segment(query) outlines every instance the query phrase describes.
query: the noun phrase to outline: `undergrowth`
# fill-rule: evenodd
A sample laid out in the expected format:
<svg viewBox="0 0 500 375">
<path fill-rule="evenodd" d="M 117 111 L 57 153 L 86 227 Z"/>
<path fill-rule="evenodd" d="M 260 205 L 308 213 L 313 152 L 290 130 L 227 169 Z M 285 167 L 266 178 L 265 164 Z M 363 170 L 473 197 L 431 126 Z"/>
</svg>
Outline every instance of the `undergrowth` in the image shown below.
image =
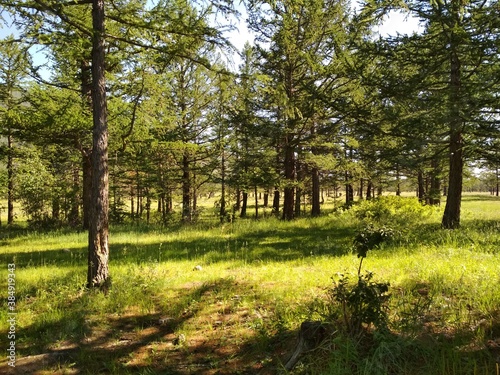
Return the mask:
<svg viewBox="0 0 500 375">
<path fill-rule="evenodd" d="M 263 220 L 237 220 L 233 223 L 202 223 L 184 227 L 161 227 L 127 224 L 111 228 L 110 268 L 114 285 L 107 296 L 84 290 L 86 271 L 86 234 L 62 230 L 43 232 L 1 230 L 1 264 L 16 263 L 17 325 L 17 348 L 20 359 L 60 349 L 70 353 L 54 366 L 40 360 L 34 364 L 48 373 L 78 372 L 84 374 L 106 372 L 115 374 L 152 373 L 205 373 L 235 374 L 241 372 L 277 371 L 293 339 L 293 332 L 304 319 L 329 319 L 339 324 L 337 333 L 303 361 L 293 372 L 308 374 L 370 374 L 435 375 L 496 374 L 494 342 L 500 335 L 500 262 L 498 257 L 500 200 L 463 200 L 463 227 L 457 231 L 441 230 L 440 225 L 440 208 L 421 207 L 413 198 L 384 198 L 361 203 L 350 210 L 314 218 L 303 218 L 289 223 L 270 218 Z M 6 304 L 2 302 L 0 314 L 0 335 L 6 336 Z M 182 334 L 186 337 L 183 345 L 172 345 Z M 4 302 L 6 290 L 1 290 L 0 296 Z M 36 373 L 26 366 L 25 373 Z"/>
</svg>

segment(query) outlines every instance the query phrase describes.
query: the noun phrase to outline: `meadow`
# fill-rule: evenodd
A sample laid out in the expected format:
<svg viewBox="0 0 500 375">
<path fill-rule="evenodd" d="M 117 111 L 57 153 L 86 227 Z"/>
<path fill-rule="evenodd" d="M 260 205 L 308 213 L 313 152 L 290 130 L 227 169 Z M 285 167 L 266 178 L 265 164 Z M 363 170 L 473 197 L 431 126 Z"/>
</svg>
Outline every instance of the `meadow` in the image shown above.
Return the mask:
<svg viewBox="0 0 500 375">
<path fill-rule="evenodd" d="M 0 359 L 0 373 L 53 374 L 396 374 L 420 375 L 499 374 L 500 348 L 500 198 L 471 193 L 463 198 L 461 229 L 453 231 L 440 229 L 442 207 L 421 207 L 414 199 L 397 197 L 358 205 L 350 210 L 336 209 L 318 218 L 301 218 L 288 223 L 271 217 L 259 220 L 242 219 L 220 225 L 215 219 L 187 226 L 164 227 L 130 223 L 112 227 L 110 237 L 110 267 L 112 286 L 107 294 L 85 290 L 87 233 L 62 229 L 44 232 L 31 231 L 24 228 L 0 228 L 1 291 L 0 336 L 4 354 L 9 343 L 7 264 L 15 264 L 16 368 L 10 368 L 5 354 Z M 368 223 L 391 228 L 393 236 L 369 252 L 362 269 L 372 271 L 374 279 L 390 283 L 389 298 L 385 307 L 389 319 L 388 330 L 373 330 L 360 341 L 338 330 L 325 339 L 318 348 L 307 353 L 293 370 L 287 372 L 283 367 L 296 342 L 297 331 L 303 321 L 330 319 L 336 308 L 332 298 L 332 286 L 340 274 L 355 276 L 360 262 L 353 250 L 353 239 Z"/>
</svg>

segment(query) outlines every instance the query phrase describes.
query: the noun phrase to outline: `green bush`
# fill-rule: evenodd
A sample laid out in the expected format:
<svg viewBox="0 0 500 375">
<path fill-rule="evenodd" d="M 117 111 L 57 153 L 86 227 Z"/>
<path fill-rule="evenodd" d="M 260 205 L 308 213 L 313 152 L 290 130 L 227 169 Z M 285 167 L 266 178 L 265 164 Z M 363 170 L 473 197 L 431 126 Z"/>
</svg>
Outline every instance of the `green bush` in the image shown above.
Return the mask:
<svg viewBox="0 0 500 375">
<path fill-rule="evenodd" d="M 406 225 L 414 223 L 419 223 L 431 217 L 437 208 L 423 205 L 416 198 L 412 198 L 393 196 L 382 196 L 375 199 L 363 201 L 352 208 L 355 217 L 363 221 L 374 222 L 388 224 L 393 224 Z"/>
</svg>

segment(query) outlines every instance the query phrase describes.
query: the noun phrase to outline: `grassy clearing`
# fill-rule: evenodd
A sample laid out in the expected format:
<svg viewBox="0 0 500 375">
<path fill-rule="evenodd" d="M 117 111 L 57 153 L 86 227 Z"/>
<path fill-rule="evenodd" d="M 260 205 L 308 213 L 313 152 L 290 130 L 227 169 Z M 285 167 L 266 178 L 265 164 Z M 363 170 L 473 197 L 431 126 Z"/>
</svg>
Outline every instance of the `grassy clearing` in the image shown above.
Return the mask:
<svg viewBox="0 0 500 375">
<path fill-rule="evenodd" d="M 113 286 L 108 295 L 85 291 L 86 263 L 86 234 L 61 231 L 45 233 L 1 232 L 0 264 L 16 263 L 17 324 L 16 343 L 18 354 L 17 371 L 36 374 L 106 373 L 119 374 L 268 374 L 284 372 L 282 365 L 295 343 L 295 331 L 305 319 L 321 319 L 328 290 L 336 273 L 356 273 L 358 260 L 351 250 L 353 237 L 366 221 L 378 221 L 395 229 L 396 237 L 369 254 L 364 264 L 379 280 L 390 281 L 392 298 L 390 302 L 391 333 L 373 335 L 371 344 L 361 345 L 339 334 L 302 361 L 293 373 L 335 374 L 496 374 L 496 340 L 500 337 L 500 200 L 487 196 L 471 195 L 464 198 L 463 228 L 459 231 L 440 230 L 440 209 L 421 212 L 399 211 L 339 212 L 315 219 L 302 219 L 289 223 L 270 218 L 261 221 L 239 220 L 232 224 L 218 225 L 203 224 L 173 229 L 124 226 L 112 228 L 111 238 L 111 270 Z M 6 287 L 1 291 L 0 338 L 7 335 Z M 0 372 L 6 369 L 6 360 L 1 358 Z M 7 270 L 4 266 L 0 273 L 5 281 Z"/>
</svg>

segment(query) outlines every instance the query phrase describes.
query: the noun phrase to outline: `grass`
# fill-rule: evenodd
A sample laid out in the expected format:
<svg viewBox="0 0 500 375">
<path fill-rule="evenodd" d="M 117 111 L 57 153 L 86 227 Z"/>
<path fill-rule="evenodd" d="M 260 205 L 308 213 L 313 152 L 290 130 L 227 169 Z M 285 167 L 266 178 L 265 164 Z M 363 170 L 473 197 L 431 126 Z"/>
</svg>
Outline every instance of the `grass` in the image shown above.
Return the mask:
<svg viewBox="0 0 500 375">
<path fill-rule="evenodd" d="M 17 328 L 16 333 L 17 371 L 36 374 L 236 374 L 240 373 L 257 374 L 286 373 L 282 366 L 295 343 L 295 333 L 303 320 L 321 319 L 328 290 L 336 273 L 356 273 L 359 260 L 351 252 L 352 239 L 366 220 L 351 211 L 333 213 L 316 219 L 306 218 L 285 222 L 270 218 L 257 221 L 248 219 L 222 225 L 206 223 L 173 229 L 125 225 L 112 228 L 110 239 L 112 290 L 106 295 L 84 289 L 86 274 L 86 234 L 63 231 L 35 233 L 24 230 L 0 232 L 0 264 L 16 263 Z M 375 219 L 396 229 L 396 237 L 368 255 L 363 267 L 375 273 L 376 280 L 390 281 L 392 297 L 390 303 L 391 331 L 384 334 L 374 332 L 371 344 L 362 345 L 338 334 L 301 362 L 292 373 L 330 374 L 497 374 L 495 339 L 500 338 L 500 260 L 499 255 L 500 199 L 483 195 L 466 195 L 463 204 L 463 227 L 455 232 L 439 228 L 441 208 L 409 215 L 394 210 Z M 2 344 L 7 333 L 6 287 L 1 290 L 0 335 Z M 6 369 L 6 358 L 1 358 L 0 372 Z M 7 270 L 4 266 L 0 273 L 5 281 Z"/>
</svg>

